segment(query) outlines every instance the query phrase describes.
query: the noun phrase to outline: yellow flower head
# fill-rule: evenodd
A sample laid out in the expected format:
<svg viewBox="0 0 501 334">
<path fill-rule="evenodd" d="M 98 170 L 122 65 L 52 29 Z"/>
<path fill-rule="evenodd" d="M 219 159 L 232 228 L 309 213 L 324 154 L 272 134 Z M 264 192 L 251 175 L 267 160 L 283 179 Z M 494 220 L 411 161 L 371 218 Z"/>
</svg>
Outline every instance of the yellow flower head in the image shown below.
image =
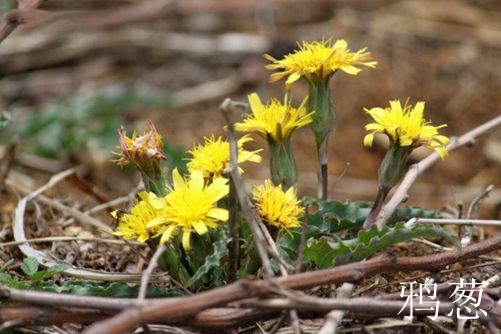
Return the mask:
<svg viewBox="0 0 501 334">
<path fill-rule="evenodd" d="M 278 60 L 269 55 L 265 55 L 266 59 L 273 63 L 265 66 L 265 68 L 273 70 L 283 70 L 280 72 L 273 73 L 270 77 L 270 81 L 275 82 L 287 76 L 286 85 L 288 86 L 304 76 L 308 79 L 313 77 L 320 78 L 325 78 L 336 72 L 339 69 L 349 74 L 354 75 L 358 74 L 361 70 L 357 65 L 363 65 L 368 67 L 375 68 L 378 63 L 372 59 L 370 52 L 366 52 L 366 47 L 353 53 L 348 48 L 348 43 L 343 39 L 336 40 L 333 44 L 332 39 L 319 41 L 298 43 L 299 49 L 292 53 L 285 56 L 284 59 Z"/>
<path fill-rule="evenodd" d="M 409 147 L 414 148 L 421 145 L 425 145 L 433 149 L 439 154 L 442 159 L 447 155 L 446 147 L 450 140 L 445 136 L 439 134 L 438 129 L 448 126 L 446 125 L 434 126 L 423 118 L 425 102 L 420 101 L 413 107 L 406 102 L 403 108 L 399 100 L 394 100 L 390 102 L 390 107 L 384 108 L 377 107 L 364 110 L 374 118 L 375 122 L 366 125 L 365 129 L 371 132 L 364 137 L 364 146 L 372 146 L 374 135 L 379 132 L 388 135 L 392 142 L 402 147 Z"/>
<path fill-rule="evenodd" d="M 124 166 L 130 163 L 135 163 L 141 165 L 145 163 L 152 163 L 159 160 L 164 160 L 167 158 L 162 154 L 163 144 L 162 138 L 158 133 L 153 123 L 149 120 L 149 131 L 145 131 L 142 136 L 138 136 L 137 132 L 134 131 L 131 137 L 127 137 L 125 129 L 122 127 L 118 130 L 119 136 L 119 146 L 120 152 L 114 153 L 121 157 L 115 161 L 119 166 Z"/>
<path fill-rule="evenodd" d="M 220 177 L 213 180 L 210 184 L 206 185 L 201 171 L 192 172 L 189 179 L 182 178 L 177 169 L 173 170 L 173 185 L 166 196 L 154 202 L 154 207 L 159 211 L 159 215 L 147 224 L 148 229 L 158 227 L 159 230 L 157 234 L 162 236 L 160 242 L 165 243 L 182 229 L 182 243 L 185 250 L 190 250 L 190 236 L 193 231 L 201 235 L 206 234 L 209 228 L 216 228 L 218 221 L 228 221 L 228 210 L 217 207 L 217 202 L 228 194 L 229 191 L 228 180 Z"/>
<path fill-rule="evenodd" d="M 234 124 L 237 131 L 255 132 L 265 138 L 270 137 L 277 142 L 281 142 L 290 137 L 290 136 L 295 129 L 306 125 L 312 122 L 312 116 L 313 112 L 308 113 L 306 109 L 306 97 L 299 107 L 295 108 L 290 105 L 290 101 L 286 100 L 284 104 L 273 98 L 267 105 L 263 105 L 257 93 L 253 93 L 248 96 L 249 103 L 252 113 L 241 123 Z"/>
<path fill-rule="evenodd" d="M 187 165 L 189 172 L 201 171 L 206 179 L 211 179 L 215 177 L 219 177 L 228 169 L 230 160 L 230 145 L 228 141 L 221 138 L 215 139 L 213 135 L 209 138 L 205 137 L 205 141 L 203 145 L 202 144 L 194 146 L 193 149 L 187 152 L 192 156 Z M 261 159 L 259 152 L 263 150 L 250 151 L 246 151 L 243 147 L 244 144 L 254 139 L 247 135 L 237 141 L 238 149 L 238 162 L 241 163 L 248 161 L 259 163 Z"/>
<path fill-rule="evenodd" d="M 298 227 L 301 225 L 299 220 L 302 216 L 304 212 L 304 208 L 300 206 L 296 194 L 295 188 L 293 186 L 284 192 L 280 186 L 274 186 L 270 180 L 266 180 L 264 185 L 254 187 L 253 191 L 253 195 L 259 214 L 265 222 L 281 229 L 288 229 Z"/>
<path fill-rule="evenodd" d="M 147 226 L 148 222 L 149 222 L 157 217 L 157 212 L 152 205 L 152 202 L 157 199 L 153 193 L 141 192 L 139 194 L 140 199 L 133 207 L 130 212 L 119 215 L 117 211 L 115 211 L 111 214 L 120 221 L 114 234 L 128 240 L 132 239 L 141 242 L 147 241 L 155 232 L 155 230 L 148 229 Z"/>
</svg>

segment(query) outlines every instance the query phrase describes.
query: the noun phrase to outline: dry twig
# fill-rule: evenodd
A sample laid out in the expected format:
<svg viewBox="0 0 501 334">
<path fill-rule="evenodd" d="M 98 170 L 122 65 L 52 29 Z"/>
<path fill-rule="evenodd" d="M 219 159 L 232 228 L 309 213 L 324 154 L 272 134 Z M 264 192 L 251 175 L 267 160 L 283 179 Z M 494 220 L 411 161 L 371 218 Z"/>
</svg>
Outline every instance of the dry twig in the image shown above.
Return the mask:
<svg viewBox="0 0 501 334">
<path fill-rule="evenodd" d="M 18 0 L 18 10 L 11 11 L 7 13 L 3 21 L 0 26 L 0 43 L 14 30 L 21 24 L 25 23 L 21 14 L 19 11 L 33 10 L 39 7 L 48 0 Z"/>
<path fill-rule="evenodd" d="M 14 240 L 23 243 L 19 245 L 19 248 L 24 255 L 28 257 L 35 257 L 41 265 L 45 267 L 52 267 L 58 263 L 46 254 L 31 247 L 26 241 L 27 240 L 24 229 L 24 215 L 28 202 L 38 197 L 44 192 L 76 172 L 73 168 L 56 174 L 50 179 L 48 183 L 21 199 L 18 203 L 13 221 L 13 227 Z M 91 279 L 107 281 L 132 281 L 140 279 L 140 275 L 136 274 L 116 273 L 108 273 L 94 270 L 71 267 L 64 271 L 64 273 L 75 277 L 87 279 Z M 66 209 L 74 213 L 77 219 L 82 218 L 97 227 L 110 231 L 109 227 L 91 217 L 85 215 L 79 211 L 65 206 L 59 202 L 46 198 L 54 207 Z"/>
<path fill-rule="evenodd" d="M 345 310 L 336 310 L 328 313 L 326 317 L 326 320 L 323 326 L 318 333 L 321 334 L 333 334 L 337 333 L 337 329 L 345 314 Z M 354 288 L 354 284 L 350 283 L 344 283 L 338 290 L 336 294 L 336 298 L 344 299 L 349 298 L 353 292 Z"/>
</svg>

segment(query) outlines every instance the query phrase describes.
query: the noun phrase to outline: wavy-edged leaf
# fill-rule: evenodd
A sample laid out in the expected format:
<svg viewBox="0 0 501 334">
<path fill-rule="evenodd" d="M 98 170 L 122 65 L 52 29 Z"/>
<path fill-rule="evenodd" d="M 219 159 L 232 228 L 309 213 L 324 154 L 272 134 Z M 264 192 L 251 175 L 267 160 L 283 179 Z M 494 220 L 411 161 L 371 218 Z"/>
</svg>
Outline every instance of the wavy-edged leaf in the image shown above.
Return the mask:
<svg viewBox="0 0 501 334">
<path fill-rule="evenodd" d="M 139 292 L 139 285 L 131 286 L 124 282 L 100 283 L 94 281 L 80 280 L 67 280 L 60 286 L 51 281 L 46 281 L 39 284 L 38 289 L 43 291 L 50 292 L 71 294 L 75 295 L 107 297 L 122 298 L 136 298 Z M 146 298 L 154 298 L 175 297 L 186 296 L 185 292 L 179 289 L 174 288 L 170 289 L 165 289 L 153 286 L 148 286 L 146 293 Z"/>
<path fill-rule="evenodd" d="M 56 264 L 56 265 L 46 270 L 35 272 L 30 278 L 34 283 L 42 281 L 51 277 L 66 270 L 69 266 L 65 264 Z"/>
<path fill-rule="evenodd" d="M 317 211 L 308 217 L 308 237 L 317 236 L 327 233 L 338 233 L 342 231 L 347 231 L 353 234 L 357 233 L 360 229 L 369 213 L 373 204 L 372 202 L 353 202 L 349 201 L 345 202 L 333 201 L 313 201 L 311 200 L 307 202 L 317 206 Z M 421 218 L 441 218 L 440 214 L 432 210 L 425 210 L 418 207 L 407 206 L 396 210 L 386 224 L 392 226 L 399 222 L 406 221 L 414 217 Z"/>
<path fill-rule="evenodd" d="M 457 249 L 461 249 L 461 245 L 459 239 L 446 229 L 440 226 L 429 224 L 413 224 L 409 226 L 403 223 L 399 223 L 392 227 L 385 227 L 382 231 L 378 231 L 374 225 L 369 231 L 360 231 L 358 238 L 358 242 L 352 251 L 351 258 L 352 261 L 359 261 L 368 257 L 383 249 L 398 243 L 415 238 L 429 238 L 438 237 L 443 238 L 454 244 Z"/>
<path fill-rule="evenodd" d="M 355 261 L 360 261 L 380 251 L 395 244 L 415 238 L 428 237 L 439 237 L 444 238 L 453 243 L 460 249 L 460 242 L 454 235 L 447 230 L 439 226 L 428 224 L 411 224 L 397 223 L 394 227 L 385 226 L 380 232 L 375 226 L 369 230 L 360 231 L 357 238 L 348 240 L 336 240 L 330 237 L 322 237 L 314 242 L 305 249 L 305 258 L 312 261 L 318 268 L 327 268 L 333 266 L 335 261 L 344 263 Z"/>
<path fill-rule="evenodd" d="M 205 258 L 204 264 L 197 269 L 197 270 L 187 283 L 185 287 L 189 287 L 203 278 L 204 275 L 208 274 L 211 270 L 216 268 L 220 266 L 220 262 L 223 257 L 228 255 L 228 249 L 227 245 L 229 241 L 229 239 L 225 232 L 222 229 L 218 240 L 213 244 L 213 252 Z"/>
<path fill-rule="evenodd" d="M 29 257 L 24 259 L 22 264 L 20 266 L 21 270 L 29 277 L 31 278 L 38 270 L 39 266 L 38 260 L 33 257 Z"/>
</svg>

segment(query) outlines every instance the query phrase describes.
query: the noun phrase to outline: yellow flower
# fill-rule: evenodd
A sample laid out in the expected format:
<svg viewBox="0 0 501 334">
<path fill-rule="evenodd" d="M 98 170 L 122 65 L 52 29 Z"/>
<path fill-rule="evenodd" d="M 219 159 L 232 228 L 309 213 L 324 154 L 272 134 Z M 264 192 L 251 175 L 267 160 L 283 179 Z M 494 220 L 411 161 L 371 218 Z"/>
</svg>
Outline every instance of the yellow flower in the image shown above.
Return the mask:
<svg viewBox="0 0 501 334">
<path fill-rule="evenodd" d="M 302 216 L 304 212 L 304 208 L 300 206 L 296 194 L 295 187 L 290 187 L 285 193 L 280 186 L 274 186 L 270 180 L 266 180 L 264 185 L 254 187 L 253 191 L 253 195 L 259 214 L 265 222 L 281 229 L 288 229 L 298 227 L 301 225 L 299 220 Z"/>
<path fill-rule="evenodd" d="M 209 138 L 205 137 L 205 141 L 203 145 L 202 144 L 194 146 L 193 149 L 187 152 L 192 156 L 187 165 L 189 172 L 201 171 L 206 179 L 211 179 L 215 177 L 219 177 L 228 169 L 230 160 L 230 146 L 228 141 L 221 138 L 215 139 L 213 135 Z M 238 162 L 241 163 L 248 161 L 259 163 L 261 161 L 261 157 L 258 153 L 263 150 L 250 151 L 246 151 L 243 147 L 244 144 L 254 139 L 247 135 L 237 141 L 238 151 Z"/>
<path fill-rule="evenodd" d="M 182 243 L 185 250 L 190 250 L 190 236 L 193 231 L 201 235 L 206 234 L 209 228 L 214 228 L 218 226 L 217 221 L 228 221 L 228 210 L 221 208 L 217 208 L 217 202 L 228 194 L 229 191 L 228 180 L 220 177 L 213 180 L 210 184 L 206 185 L 201 171 L 196 171 L 191 174 L 189 179 L 184 179 L 179 173 L 176 168 L 173 172 L 173 185 L 166 196 L 155 201 L 154 206 L 159 212 L 158 216 L 152 220 L 147 225 L 148 228 L 159 228 L 157 235 L 161 235 L 161 243 L 167 242 L 172 236 L 182 230 Z"/>
<path fill-rule="evenodd" d="M 119 130 L 119 139 L 120 145 L 116 147 L 120 148 L 120 152 L 114 153 L 121 157 L 115 161 L 119 166 L 124 166 L 130 163 L 135 163 L 139 165 L 146 163 L 150 164 L 159 160 L 164 160 L 167 158 L 162 154 L 163 144 L 162 138 L 158 133 L 153 123 L 149 120 L 148 124 L 150 129 L 141 136 L 139 136 L 135 130 L 131 137 L 127 137 L 125 129 L 122 126 Z"/>
<path fill-rule="evenodd" d="M 439 154 L 442 159 L 447 156 L 447 152 L 446 147 L 450 140 L 445 136 L 439 134 L 438 129 L 448 126 L 446 125 L 434 126 L 423 118 L 425 102 L 419 102 L 413 107 L 406 102 L 403 108 L 399 100 L 390 101 L 390 107 L 384 108 L 377 107 L 370 109 L 363 109 L 373 117 L 376 122 L 367 124 L 364 129 L 371 132 L 364 137 L 364 146 L 372 146 L 372 144 L 375 133 L 383 133 L 389 136 L 393 143 L 397 144 L 398 146 L 415 148 L 421 145 L 425 145 L 433 149 Z"/>
<path fill-rule="evenodd" d="M 284 104 L 273 98 L 267 105 L 263 105 L 257 93 L 253 93 L 248 96 L 249 103 L 252 113 L 241 123 L 234 124 L 237 131 L 255 132 L 265 138 L 270 137 L 277 142 L 281 142 L 288 138 L 295 129 L 306 125 L 312 122 L 312 116 L 313 112 L 308 113 L 305 106 L 307 99 L 305 98 L 299 107 L 295 108 L 290 105 L 290 101 L 286 100 Z"/>
<path fill-rule="evenodd" d="M 292 53 L 285 56 L 284 59 L 278 60 L 267 54 L 264 57 L 273 63 L 265 66 L 265 68 L 273 70 L 277 69 L 283 71 L 274 73 L 270 77 L 270 81 L 275 82 L 287 76 L 286 85 L 288 86 L 304 76 L 308 79 L 312 77 L 323 78 L 328 77 L 339 69 L 349 74 L 354 75 L 358 74 L 361 70 L 357 65 L 363 65 L 368 67 L 375 68 L 378 63 L 372 59 L 370 52 L 366 52 L 366 47 L 353 53 L 348 48 L 348 44 L 344 39 L 340 39 L 332 43 L 332 39 L 319 41 L 298 43 L 299 49 Z"/>
<path fill-rule="evenodd" d="M 153 193 L 143 192 L 139 192 L 139 196 L 141 200 L 137 201 L 129 213 L 119 214 L 116 210 L 112 214 L 119 222 L 116 231 L 114 234 L 128 240 L 133 239 L 141 242 L 145 242 L 154 234 L 154 230 L 148 229 L 147 225 L 149 222 L 157 217 L 157 212 L 152 205 L 152 201 L 157 199 Z"/>
</svg>

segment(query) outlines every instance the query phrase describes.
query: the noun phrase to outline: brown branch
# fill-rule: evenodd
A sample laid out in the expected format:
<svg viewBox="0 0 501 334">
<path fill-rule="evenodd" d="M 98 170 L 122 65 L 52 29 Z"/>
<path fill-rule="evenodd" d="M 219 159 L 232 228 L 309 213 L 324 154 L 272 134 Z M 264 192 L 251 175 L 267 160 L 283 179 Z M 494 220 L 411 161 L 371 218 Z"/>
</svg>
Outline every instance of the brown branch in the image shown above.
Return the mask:
<svg viewBox="0 0 501 334">
<path fill-rule="evenodd" d="M 269 295 L 270 287 L 277 286 L 289 289 L 305 289 L 320 285 L 347 282 L 354 282 L 379 273 L 388 272 L 423 270 L 434 270 L 459 261 L 475 257 L 501 248 L 501 234 L 498 234 L 482 242 L 464 248 L 462 252 L 452 251 L 416 257 L 395 257 L 388 254 L 384 254 L 363 262 L 345 265 L 333 268 L 303 273 L 260 281 L 242 280 L 229 285 L 192 296 L 179 298 L 165 299 L 140 307 L 127 310 L 107 320 L 97 323 L 89 328 L 85 333 L 90 334 L 106 333 L 113 334 L 126 332 L 144 323 L 152 322 L 162 319 L 162 321 L 173 321 L 192 316 L 204 310 L 247 298 Z"/>
<path fill-rule="evenodd" d="M 434 152 L 424 159 L 410 167 L 404 178 L 396 190 L 393 196 L 381 210 L 376 219 L 376 223 L 379 228 L 382 228 L 391 215 L 394 213 L 398 205 L 408 197 L 408 191 L 417 178 L 437 162 L 441 159 L 438 153 Z M 474 144 L 476 138 L 488 132 L 496 127 L 501 125 L 501 116 L 498 116 L 466 133 L 452 142 L 447 148 L 447 152 L 452 152 L 464 146 L 470 145 Z"/>
<path fill-rule="evenodd" d="M 141 304 L 137 299 L 107 298 L 91 296 L 82 296 L 67 294 L 62 294 L 38 291 L 22 290 L 11 288 L 4 285 L 0 285 L 0 298 L 15 302 L 51 307 L 55 305 L 59 307 L 93 308 L 105 311 L 116 311 Z"/>
<path fill-rule="evenodd" d="M 240 304 L 248 307 L 252 307 L 264 309 L 273 309 L 277 310 L 290 309 L 299 309 L 308 311 L 327 312 L 333 310 L 343 310 L 354 313 L 370 314 L 381 316 L 398 316 L 399 311 L 403 308 L 401 315 L 409 315 L 410 311 L 410 303 L 403 307 L 406 303 L 406 299 L 400 300 L 380 300 L 373 298 L 362 297 L 354 298 L 323 298 L 311 296 L 303 296 L 302 299 L 280 298 L 276 298 L 251 302 L 244 302 Z M 441 301 L 440 306 L 440 314 L 448 313 L 456 306 L 451 302 Z M 414 314 L 427 315 L 434 314 L 436 311 L 429 309 L 419 311 L 413 310 Z M 414 304 L 418 305 L 419 300 L 415 299 Z"/>
<path fill-rule="evenodd" d="M 22 13 L 26 11 L 32 10 L 38 8 L 48 0 L 20 0 L 18 6 L 18 10 L 9 11 L 5 16 L 3 21 L 0 25 L 0 43 L 8 36 L 21 24 L 25 23 Z"/>
<path fill-rule="evenodd" d="M 78 323 L 89 324 L 98 320 L 103 319 L 106 315 L 100 311 L 90 310 L 64 310 L 52 308 L 48 308 L 25 306 L 4 306 L 0 308 L 0 323 L 4 323 L 10 321 L 16 321 L 16 324 L 21 325 L 59 325 L 67 323 Z"/>
</svg>

